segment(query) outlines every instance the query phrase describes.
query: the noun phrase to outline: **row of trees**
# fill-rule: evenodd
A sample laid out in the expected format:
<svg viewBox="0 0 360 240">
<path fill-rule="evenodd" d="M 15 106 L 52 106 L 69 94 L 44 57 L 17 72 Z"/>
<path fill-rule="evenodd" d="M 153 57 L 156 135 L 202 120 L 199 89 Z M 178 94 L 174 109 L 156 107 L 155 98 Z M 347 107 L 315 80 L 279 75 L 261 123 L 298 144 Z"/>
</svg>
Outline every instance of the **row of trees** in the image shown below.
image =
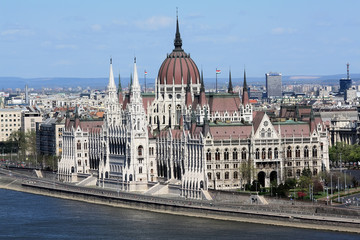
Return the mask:
<svg viewBox="0 0 360 240">
<path fill-rule="evenodd" d="M 36 167 L 45 168 L 53 170 L 57 168 L 58 157 L 54 156 L 50 156 L 40 155 L 40 157 L 37 153 L 36 138 L 36 134 L 35 130 L 26 132 L 19 130 L 11 133 L 7 141 L 0 146 L 0 148 L 2 151 L 1 153 L 13 159 L 13 162 L 20 164 L 24 162 L 27 166 L 32 167 Z M 11 155 L 16 154 L 15 157 Z"/>
<path fill-rule="evenodd" d="M 329 155 L 330 161 L 334 164 L 339 164 L 340 158 L 343 163 L 350 162 L 356 162 L 360 161 L 360 145 L 357 144 L 353 145 L 349 145 L 342 142 L 338 142 L 333 146 L 329 148 Z"/>
</svg>

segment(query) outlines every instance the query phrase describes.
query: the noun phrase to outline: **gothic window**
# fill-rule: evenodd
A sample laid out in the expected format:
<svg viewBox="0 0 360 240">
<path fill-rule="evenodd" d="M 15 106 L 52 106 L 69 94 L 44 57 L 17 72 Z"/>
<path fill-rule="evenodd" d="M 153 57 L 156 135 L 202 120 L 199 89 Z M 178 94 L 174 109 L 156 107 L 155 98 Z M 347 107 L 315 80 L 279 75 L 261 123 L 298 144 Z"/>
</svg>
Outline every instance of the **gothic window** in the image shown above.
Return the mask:
<svg viewBox="0 0 360 240">
<path fill-rule="evenodd" d="M 81 166 L 81 160 L 78 160 L 78 166 Z"/>
<path fill-rule="evenodd" d="M 298 169 L 296 171 L 296 176 L 299 177 L 300 177 L 301 173 L 301 171 L 302 170 Z"/>
<path fill-rule="evenodd" d="M 142 167 L 139 167 L 139 174 L 143 173 L 142 172 Z"/>
<path fill-rule="evenodd" d="M 319 171 L 315 168 L 313 171 L 313 175 L 316 176 L 318 172 Z"/>
<path fill-rule="evenodd" d="M 304 149 L 304 158 L 308 158 L 309 156 L 309 151 L 308 146 L 305 146 Z"/>
<path fill-rule="evenodd" d="M 246 148 L 243 148 L 241 154 L 241 158 L 242 160 L 246 160 Z"/>
<path fill-rule="evenodd" d="M 260 151 L 257 147 L 255 154 L 255 157 L 256 159 L 260 159 Z"/>
<path fill-rule="evenodd" d="M 225 172 L 225 179 L 229 179 L 229 172 Z"/>
<path fill-rule="evenodd" d="M 315 146 L 313 146 L 312 153 L 313 158 L 317 158 L 317 147 Z"/>
<path fill-rule="evenodd" d="M 163 116 L 163 124 L 165 124 L 165 116 Z"/>
<path fill-rule="evenodd" d="M 84 145 L 84 149 L 87 150 L 87 143 L 85 141 Z"/>
<path fill-rule="evenodd" d="M 267 137 L 271 137 L 272 134 L 271 133 L 270 127 L 267 131 Z"/>
<path fill-rule="evenodd" d="M 296 146 L 295 155 L 296 158 L 300 158 L 300 147 L 298 146 Z"/>
<path fill-rule="evenodd" d="M 213 175 L 209 172 L 207 173 L 208 179 L 209 180 L 211 180 L 212 176 Z"/>
<path fill-rule="evenodd" d="M 233 160 L 237 160 L 238 158 L 238 153 L 236 148 L 234 148 L 233 153 Z"/>
<path fill-rule="evenodd" d="M 263 160 L 264 159 L 266 158 L 266 151 L 264 147 L 262 150 L 262 156 L 261 154 Z"/>
<path fill-rule="evenodd" d="M 235 179 L 238 179 L 238 172 L 236 170 L 233 175 L 234 180 Z"/>
<path fill-rule="evenodd" d="M 262 138 L 266 137 L 265 136 L 265 129 L 261 129 L 261 132 L 260 133 Z"/>
<path fill-rule="evenodd" d="M 292 177 L 292 170 L 290 169 L 289 168 L 287 176 L 290 177 Z"/>
<path fill-rule="evenodd" d="M 81 150 L 81 143 L 79 139 L 77 142 L 77 150 Z"/>
<path fill-rule="evenodd" d="M 215 160 L 220 160 L 220 154 L 219 149 L 216 149 L 215 156 Z"/>
<path fill-rule="evenodd" d="M 220 180 L 220 172 L 217 172 L 216 175 L 217 180 Z"/>
<path fill-rule="evenodd" d="M 211 161 L 211 151 L 212 150 L 208 149 L 206 155 L 206 157 L 207 161 Z"/>
<path fill-rule="evenodd" d="M 143 147 L 141 144 L 138 148 L 138 156 L 142 156 L 143 154 Z"/>
<path fill-rule="evenodd" d="M 292 151 L 291 146 L 288 146 L 287 151 L 287 158 L 292 158 Z"/>
<path fill-rule="evenodd" d="M 272 159 L 272 150 L 270 147 L 268 150 L 268 159 Z"/>
<path fill-rule="evenodd" d="M 224 160 L 229 160 L 229 153 L 227 148 L 226 147 L 224 154 Z"/>
<path fill-rule="evenodd" d="M 275 148 L 274 151 L 274 158 L 277 159 L 278 159 L 278 148 Z"/>
</svg>

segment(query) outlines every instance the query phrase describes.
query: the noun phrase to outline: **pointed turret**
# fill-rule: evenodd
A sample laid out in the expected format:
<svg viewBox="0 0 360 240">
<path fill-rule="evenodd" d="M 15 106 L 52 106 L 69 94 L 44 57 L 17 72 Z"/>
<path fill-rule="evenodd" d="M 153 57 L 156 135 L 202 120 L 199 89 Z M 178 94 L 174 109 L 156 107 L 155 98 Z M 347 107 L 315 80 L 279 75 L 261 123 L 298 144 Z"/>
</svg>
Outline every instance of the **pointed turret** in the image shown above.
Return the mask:
<svg viewBox="0 0 360 240">
<path fill-rule="evenodd" d="M 134 59 L 134 73 L 133 73 L 134 75 L 133 80 L 131 84 L 131 87 L 132 91 L 140 91 L 140 86 L 138 78 L 137 68 L 136 63 L 136 56 Z"/>
<path fill-rule="evenodd" d="M 231 77 L 231 70 L 229 70 L 229 82 L 228 89 L 228 93 L 234 93 L 233 88 Z"/>
<path fill-rule="evenodd" d="M 109 92 L 113 92 L 115 91 L 116 93 L 116 87 L 114 79 L 112 64 L 112 58 L 110 58 L 110 68 L 109 81 L 107 89 Z"/>
<path fill-rule="evenodd" d="M 119 73 L 119 77 L 118 90 L 117 92 L 118 96 L 118 100 L 121 105 L 123 102 L 123 98 L 122 91 L 121 80 L 120 75 Z"/>
<path fill-rule="evenodd" d="M 203 72 L 201 69 L 201 75 L 200 82 L 201 80 L 200 95 L 200 105 L 203 106 L 207 103 L 206 102 L 205 90 L 203 76 Z"/>
<path fill-rule="evenodd" d="M 242 103 L 245 107 L 246 104 L 249 104 L 248 87 L 247 88 L 246 78 L 246 72 L 244 68 L 244 79 L 243 90 L 242 99 Z"/>
<path fill-rule="evenodd" d="M 173 50 L 183 51 L 182 46 L 182 40 L 181 38 L 179 28 L 178 17 L 177 15 L 176 26 L 176 31 L 174 43 L 175 49 Z"/>
<path fill-rule="evenodd" d="M 187 83 L 186 92 L 186 98 L 185 100 L 186 106 L 190 106 L 192 103 L 191 91 L 190 82 L 190 72 L 188 71 Z"/>
</svg>

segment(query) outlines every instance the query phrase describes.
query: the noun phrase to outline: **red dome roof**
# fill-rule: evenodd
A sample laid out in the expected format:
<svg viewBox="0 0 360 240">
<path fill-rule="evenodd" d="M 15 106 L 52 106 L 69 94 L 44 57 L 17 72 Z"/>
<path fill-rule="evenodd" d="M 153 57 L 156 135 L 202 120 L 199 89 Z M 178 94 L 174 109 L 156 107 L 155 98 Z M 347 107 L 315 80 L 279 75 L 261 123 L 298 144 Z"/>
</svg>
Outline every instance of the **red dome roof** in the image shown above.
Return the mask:
<svg viewBox="0 0 360 240">
<path fill-rule="evenodd" d="M 172 85 L 174 80 L 174 84 L 182 84 L 182 78 L 183 80 L 183 84 L 186 85 L 188 80 L 189 74 L 193 84 L 200 84 L 200 76 L 199 71 L 194 61 L 190 58 L 190 54 L 186 54 L 182 48 L 182 41 L 180 35 L 178 21 L 177 19 L 177 25 L 176 34 L 174 42 L 175 49 L 167 57 L 162 64 L 159 70 L 158 77 L 158 81 L 160 81 L 160 84 L 167 84 Z"/>
</svg>

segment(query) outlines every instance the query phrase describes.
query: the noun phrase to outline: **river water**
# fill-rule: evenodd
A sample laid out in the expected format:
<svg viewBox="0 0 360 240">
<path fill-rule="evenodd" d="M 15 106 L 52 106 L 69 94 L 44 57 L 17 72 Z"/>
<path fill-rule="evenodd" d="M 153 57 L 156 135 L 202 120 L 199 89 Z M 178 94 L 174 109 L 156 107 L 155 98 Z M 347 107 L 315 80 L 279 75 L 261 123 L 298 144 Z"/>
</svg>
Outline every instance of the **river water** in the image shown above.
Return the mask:
<svg viewBox="0 0 360 240">
<path fill-rule="evenodd" d="M 0 239 L 204 239 L 287 239 L 359 239 L 359 235 L 343 233 L 271 226 L 266 225 L 234 222 L 180 216 L 127 209 L 98 205 L 76 201 L 60 199 L 50 197 L 0 189 Z"/>
</svg>

